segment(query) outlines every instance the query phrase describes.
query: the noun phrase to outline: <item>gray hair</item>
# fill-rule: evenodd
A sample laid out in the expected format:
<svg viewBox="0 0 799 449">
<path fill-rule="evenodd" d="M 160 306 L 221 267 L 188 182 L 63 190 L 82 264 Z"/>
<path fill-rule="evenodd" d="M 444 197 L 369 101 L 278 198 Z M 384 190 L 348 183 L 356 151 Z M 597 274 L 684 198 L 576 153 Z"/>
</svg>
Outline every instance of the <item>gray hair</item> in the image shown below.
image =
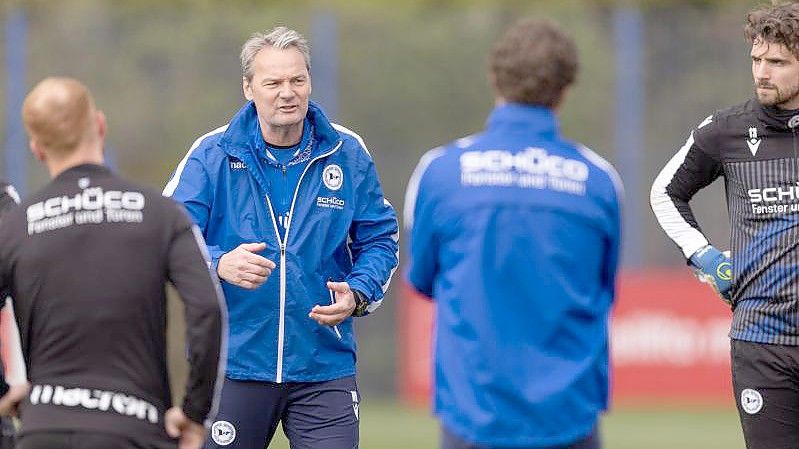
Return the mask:
<svg viewBox="0 0 799 449">
<path fill-rule="evenodd" d="M 308 42 L 303 35 L 296 31 L 283 26 L 278 26 L 267 32 L 263 33 L 259 32 L 253 33 L 247 41 L 243 44 L 240 57 L 243 76 L 250 82 L 252 79 L 252 63 L 258 52 L 268 46 L 280 49 L 285 49 L 293 47 L 301 52 L 305 61 L 306 67 L 310 72 L 310 51 Z"/>
</svg>

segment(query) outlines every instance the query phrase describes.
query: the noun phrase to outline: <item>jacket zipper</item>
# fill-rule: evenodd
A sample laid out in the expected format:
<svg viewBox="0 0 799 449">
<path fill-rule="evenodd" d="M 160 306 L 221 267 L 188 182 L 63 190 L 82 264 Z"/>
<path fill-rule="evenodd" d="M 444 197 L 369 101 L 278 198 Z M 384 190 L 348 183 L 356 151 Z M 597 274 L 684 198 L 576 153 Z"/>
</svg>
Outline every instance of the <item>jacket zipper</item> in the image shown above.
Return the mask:
<svg viewBox="0 0 799 449">
<path fill-rule="evenodd" d="M 279 166 L 282 173 L 282 191 L 285 192 L 288 186 L 287 183 L 287 166 L 283 164 Z M 288 219 L 288 214 L 281 218 L 281 225 L 285 230 L 286 223 Z M 287 205 L 284 203 L 285 195 L 282 195 L 281 202 L 281 209 L 285 210 Z"/>
<path fill-rule="evenodd" d="M 282 383 L 285 333 L 284 327 L 285 323 L 286 281 L 286 254 L 287 240 L 292 219 L 297 196 L 303 179 L 309 168 L 319 159 L 329 156 L 339 149 L 343 142 L 339 140 L 339 143 L 329 151 L 317 156 L 310 160 L 301 174 L 295 188 L 289 212 L 284 225 L 285 230 L 283 238 L 281 238 L 273 207 L 268 195 L 264 195 L 272 218 L 273 225 L 280 249 L 280 263 L 279 302 L 278 345 L 276 369 L 276 383 Z"/>
<path fill-rule="evenodd" d="M 335 326 L 332 326 L 339 340 L 341 340 L 342 336 L 337 325 L 333 325 Z M 331 305 L 335 304 L 336 303 L 335 298 L 335 293 L 331 290 L 329 290 L 331 301 Z"/>
</svg>

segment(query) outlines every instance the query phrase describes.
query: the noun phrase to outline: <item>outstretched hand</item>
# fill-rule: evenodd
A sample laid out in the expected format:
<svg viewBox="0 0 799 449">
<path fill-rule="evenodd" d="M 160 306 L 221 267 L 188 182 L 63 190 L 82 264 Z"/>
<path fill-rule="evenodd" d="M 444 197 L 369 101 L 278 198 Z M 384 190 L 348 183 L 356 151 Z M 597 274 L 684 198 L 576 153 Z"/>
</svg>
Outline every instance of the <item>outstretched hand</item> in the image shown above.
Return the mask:
<svg viewBox="0 0 799 449">
<path fill-rule="evenodd" d="M 324 306 L 318 305 L 314 306 L 308 316 L 322 325 L 334 326 L 342 322 L 352 314 L 356 306 L 354 295 L 347 282 L 334 282 L 330 281 L 326 283 L 327 288 L 333 292 L 335 300 L 333 304 Z"/>
</svg>

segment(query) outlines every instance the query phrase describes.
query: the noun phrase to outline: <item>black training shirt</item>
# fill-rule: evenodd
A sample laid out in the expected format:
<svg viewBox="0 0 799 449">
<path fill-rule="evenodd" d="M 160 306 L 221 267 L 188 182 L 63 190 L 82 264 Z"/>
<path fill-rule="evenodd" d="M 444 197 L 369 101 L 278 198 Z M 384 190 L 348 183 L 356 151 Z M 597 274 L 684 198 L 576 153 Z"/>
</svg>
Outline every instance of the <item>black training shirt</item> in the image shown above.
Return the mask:
<svg viewBox="0 0 799 449">
<path fill-rule="evenodd" d="M 733 274 L 732 296 L 734 311 L 730 338 L 765 343 L 799 345 L 799 134 L 799 111 L 784 111 L 760 105 L 756 99 L 715 113 L 693 130 L 685 144 L 663 169 L 653 185 L 651 202 L 653 209 L 661 225 L 688 258 L 701 247 L 708 244 L 688 204 L 693 195 L 719 177 L 724 178 L 731 229 L 730 234 Z"/>
<path fill-rule="evenodd" d="M 56 429 L 98 431 L 150 437 L 154 443 L 169 441 L 164 429 L 163 413 L 171 404 L 166 361 L 166 281 L 174 284 L 185 306 L 190 371 L 183 410 L 192 421 L 203 422 L 215 413 L 215 389 L 220 371 L 224 308 L 216 281 L 212 279 L 192 223 L 177 203 L 157 193 L 121 179 L 104 167 L 88 164 L 74 167 L 60 174 L 50 184 L 11 211 L 0 221 L 0 289 L 8 288 L 13 298 L 25 362 L 32 389 L 21 410 L 23 433 Z"/>
</svg>

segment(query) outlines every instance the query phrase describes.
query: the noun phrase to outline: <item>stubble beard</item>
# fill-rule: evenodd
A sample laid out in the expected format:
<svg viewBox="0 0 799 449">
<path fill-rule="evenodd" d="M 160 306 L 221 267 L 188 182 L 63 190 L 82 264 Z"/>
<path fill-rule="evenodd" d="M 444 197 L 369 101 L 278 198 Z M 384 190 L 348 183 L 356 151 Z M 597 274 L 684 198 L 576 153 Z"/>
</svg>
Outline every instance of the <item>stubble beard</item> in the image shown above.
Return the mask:
<svg viewBox="0 0 799 449">
<path fill-rule="evenodd" d="M 779 108 L 783 105 L 799 98 L 799 83 L 790 86 L 786 89 L 783 90 L 776 86 L 772 85 L 768 85 L 770 95 L 764 95 L 756 89 L 759 87 L 767 87 L 762 85 L 755 85 L 755 93 L 760 103 L 764 106 L 771 106 Z"/>
</svg>

